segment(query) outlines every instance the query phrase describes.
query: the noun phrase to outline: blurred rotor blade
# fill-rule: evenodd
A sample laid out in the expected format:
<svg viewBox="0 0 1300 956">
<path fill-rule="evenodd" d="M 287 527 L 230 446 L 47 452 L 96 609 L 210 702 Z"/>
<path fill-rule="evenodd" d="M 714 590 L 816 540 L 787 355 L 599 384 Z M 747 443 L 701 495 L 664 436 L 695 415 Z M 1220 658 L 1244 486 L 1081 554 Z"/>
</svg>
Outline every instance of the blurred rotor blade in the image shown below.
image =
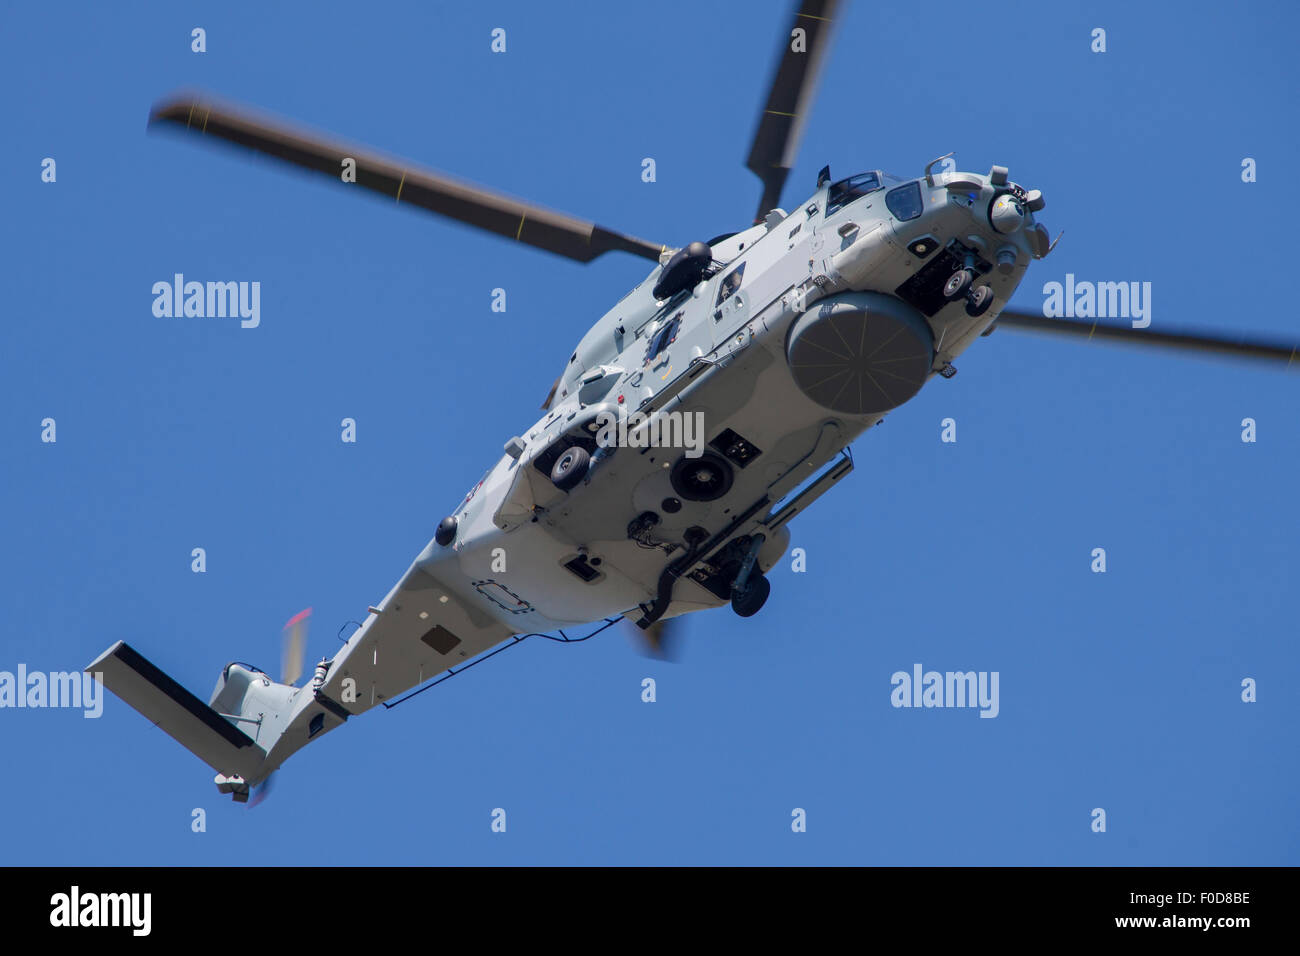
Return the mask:
<svg viewBox="0 0 1300 956">
<path fill-rule="evenodd" d="M 272 789 L 272 781 L 276 771 L 271 771 L 264 780 L 253 788 L 251 798 L 247 803 L 250 808 L 263 802 L 271 795 Z"/>
<path fill-rule="evenodd" d="M 624 628 L 637 646 L 640 652 L 646 656 L 668 661 L 674 660 L 680 655 L 679 639 L 681 635 L 681 628 L 676 618 L 658 620 L 645 629 L 640 628 L 630 618 L 624 617 Z"/>
<path fill-rule="evenodd" d="M 165 124 L 227 141 L 324 175 L 343 185 L 347 159 L 355 161 L 355 185 L 505 237 L 585 263 L 609 251 L 624 251 L 658 262 L 663 246 L 602 228 L 596 224 L 562 214 L 361 149 L 336 144 L 309 133 L 293 131 L 273 119 L 256 117 L 240 108 L 218 105 L 205 99 L 182 97 L 157 104 L 150 115 L 150 126 Z"/>
<path fill-rule="evenodd" d="M 307 608 L 290 619 L 284 627 L 282 637 L 282 656 L 281 683 L 295 685 L 302 673 L 307 633 L 307 627 L 311 613 L 311 608 Z"/>
<path fill-rule="evenodd" d="M 830 45 L 839 0 L 800 0 L 789 28 L 782 38 L 782 52 L 777 62 L 767 99 L 760 117 L 746 165 L 763 182 L 763 191 L 754 222 L 762 221 L 768 211 L 779 206 L 782 189 L 793 164 L 807 116 L 811 108 L 819 75 Z"/>
<path fill-rule="evenodd" d="M 1210 335 L 1187 331 L 1133 328 L 1129 326 L 1105 324 L 1087 319 L 1047 318 L 1033 313 L 1007 310 L 1002 312 L 996 322 L 996 327 L 1019 331 L 1040 332 L 1098 341 L 1184 351 L 1238 359 L 1266 360 L 1286 367 L 1300 369 L 1300 343 L 1286 343 L 1236 335 Z"/>
<path fill-rule="evenodd" d="M 563 377 L 561 374 L 555 381 L 547 395 L 541 408 L 544 411 L 549 410 Z"/>
</svg>

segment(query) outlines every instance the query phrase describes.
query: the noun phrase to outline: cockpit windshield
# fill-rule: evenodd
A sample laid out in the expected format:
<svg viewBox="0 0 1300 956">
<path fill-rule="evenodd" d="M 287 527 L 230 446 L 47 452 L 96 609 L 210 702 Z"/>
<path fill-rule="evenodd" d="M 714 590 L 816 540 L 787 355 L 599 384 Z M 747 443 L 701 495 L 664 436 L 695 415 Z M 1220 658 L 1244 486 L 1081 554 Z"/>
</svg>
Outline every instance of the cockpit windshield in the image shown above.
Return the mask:
<svg viewBox="0 0 1300 956">
<path fill-rule="evenodd" d="M 828 215 L 859 198 L 882 188 L 879 171 L 874 171 L 855 175 L 831 184 L 828 193 L 826 214 Z"/>
</svg>

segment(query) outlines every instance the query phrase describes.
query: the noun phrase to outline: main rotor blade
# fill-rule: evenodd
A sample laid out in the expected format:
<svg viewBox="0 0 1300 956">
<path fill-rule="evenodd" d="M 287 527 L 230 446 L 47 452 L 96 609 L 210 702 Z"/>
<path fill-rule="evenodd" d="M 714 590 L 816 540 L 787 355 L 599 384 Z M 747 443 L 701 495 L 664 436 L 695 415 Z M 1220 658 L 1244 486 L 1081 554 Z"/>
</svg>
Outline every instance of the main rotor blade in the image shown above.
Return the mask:
<svg viewBox="0 0 1300 956">
<path fill-rule="evenodd" d="M 1209 335 L 1184 331 L 1133 328 L 1128 326 L 1106 324 L 1084 319 L 1048 318 L 1029 312 L 1003 311 L 995 322 L 998 328 L 1055 334 L 1092 340 L 1150 347 L 1168 348 L 1239 359 L 1265 360 L 1300 369 L 1300 344 L 1269 342 L 1244 336 Z"/>
<path fill-rule="evenodd" d="M 544 401 L 541 410 L 545 411 L 549 410 L 562 379 L 563 374 L 556 379 Z"/>
<path fill-rule="evenodd" d="M 763 182 L 763 192 L 754 221 L 761 221 L 768 211 L 779 206 L 782 189 L 793 163 L 824 60 L 830 45 L 839 0 L 800 0 L 791 25 L 782 41 L 783 52 L 777 62 L 766 103 L 760 117 L 746 166 Z"/>
<path fill-rule="evenodd" d="M 553 211 L 359 149 L 336 144 L 309 134 L 291 131 L 274 121 L 252 117 L 244 111 L 192 98 L 180 98 L 158 104 L 151 113 L 150 124 L 167 124 L 221 139 L 327 176 L 344 185 L 356 185 L 520 242 L 585 263 L 609 251 L 627 252 L 657 262 L 664 246 L 608 230 L 593 223 Z M 355 160 L 355 183 L 344 183 L 345 158 Z"/>
</svg>

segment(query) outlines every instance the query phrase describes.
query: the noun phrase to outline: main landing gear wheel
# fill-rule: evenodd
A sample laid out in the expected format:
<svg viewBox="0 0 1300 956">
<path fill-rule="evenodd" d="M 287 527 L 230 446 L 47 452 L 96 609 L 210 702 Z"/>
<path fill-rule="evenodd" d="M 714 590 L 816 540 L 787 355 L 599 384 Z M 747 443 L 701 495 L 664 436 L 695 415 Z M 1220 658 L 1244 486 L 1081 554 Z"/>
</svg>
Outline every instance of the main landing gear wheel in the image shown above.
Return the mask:
<svg viewBox="0 0 1300 956">
<path fill-rule="evenodd" d="M 555 462 L 552 468 L 550 477 L 554 485 L 561 490 L 567 491 L 577 486 L 586 476 L 590 462 L 590 457 L 588 452 L 580 446 L 573 446 L 564 451 Z"/>
<path fill-rule="evenodd" d="M 967 302 L 965 310 L 970 317 L 978 317 L 984 314 L 992 304 L 994 297 L 993 291 L 990 286 L 985 285 L 970 290 L 967 294 Z"/>
<path fill-rule="evenodd" d="M 733 593 L 731 600 L 732 609 L 741 617 L 750 617 L 757 613 L 764 605 L 770 593 L 771 586 L 769 580 L 755 568 L 751 574 L 744 588 Z"/>
<path fill-rule="evenodd" d="M 953 301 L 965 294 L 974 281 L 974 273 L 969 269 L 962 269 L 953 273 L 947 281 L 943 290 L 944 297 L 949 301 Z"/>
</svg>

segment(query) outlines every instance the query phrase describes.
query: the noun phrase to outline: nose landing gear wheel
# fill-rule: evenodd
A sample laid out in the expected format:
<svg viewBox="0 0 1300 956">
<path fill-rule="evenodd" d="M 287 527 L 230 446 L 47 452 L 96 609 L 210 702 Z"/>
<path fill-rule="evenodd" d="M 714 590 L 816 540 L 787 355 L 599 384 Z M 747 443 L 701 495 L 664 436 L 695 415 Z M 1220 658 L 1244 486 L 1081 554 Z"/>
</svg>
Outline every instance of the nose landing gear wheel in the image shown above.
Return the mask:
<svg viewBox="0 0 1300 956">
<path fill-rule="evenodd" d="M 967 302 L 965 310 L 970 317 L 978 317 L 984 314 L 992 304 L 994 295 L 990 286 L 985 285 L 970 290 L 967 294 Z"/>
<path fill-rule="evenodd" d="M 586 476 L 590 462 L 590 457 L 588 452 L 580 446 L 573 446 L 563 452 L 555 462 L 552 468 L 550 477 L 554 485 L 561 490 L 567 491 L 577 486 Z"/>
<path fill-rule="evenodd" d="M 770 593 L 770 581 L 755 568 L 743 589 L 733 593 L 731 600 L 732 609 L 741 617 L 750 617 L 757 613 L 764 605 Z"/>
<path fill-rule="evenodd" d="M 953 301 L 964 295 L 974 280 L 974 273 L 969 269 L 962 269 L 953 273 L 947 281 L 943 290 L 944 297 L 949 301 Z"/>
</svg>

